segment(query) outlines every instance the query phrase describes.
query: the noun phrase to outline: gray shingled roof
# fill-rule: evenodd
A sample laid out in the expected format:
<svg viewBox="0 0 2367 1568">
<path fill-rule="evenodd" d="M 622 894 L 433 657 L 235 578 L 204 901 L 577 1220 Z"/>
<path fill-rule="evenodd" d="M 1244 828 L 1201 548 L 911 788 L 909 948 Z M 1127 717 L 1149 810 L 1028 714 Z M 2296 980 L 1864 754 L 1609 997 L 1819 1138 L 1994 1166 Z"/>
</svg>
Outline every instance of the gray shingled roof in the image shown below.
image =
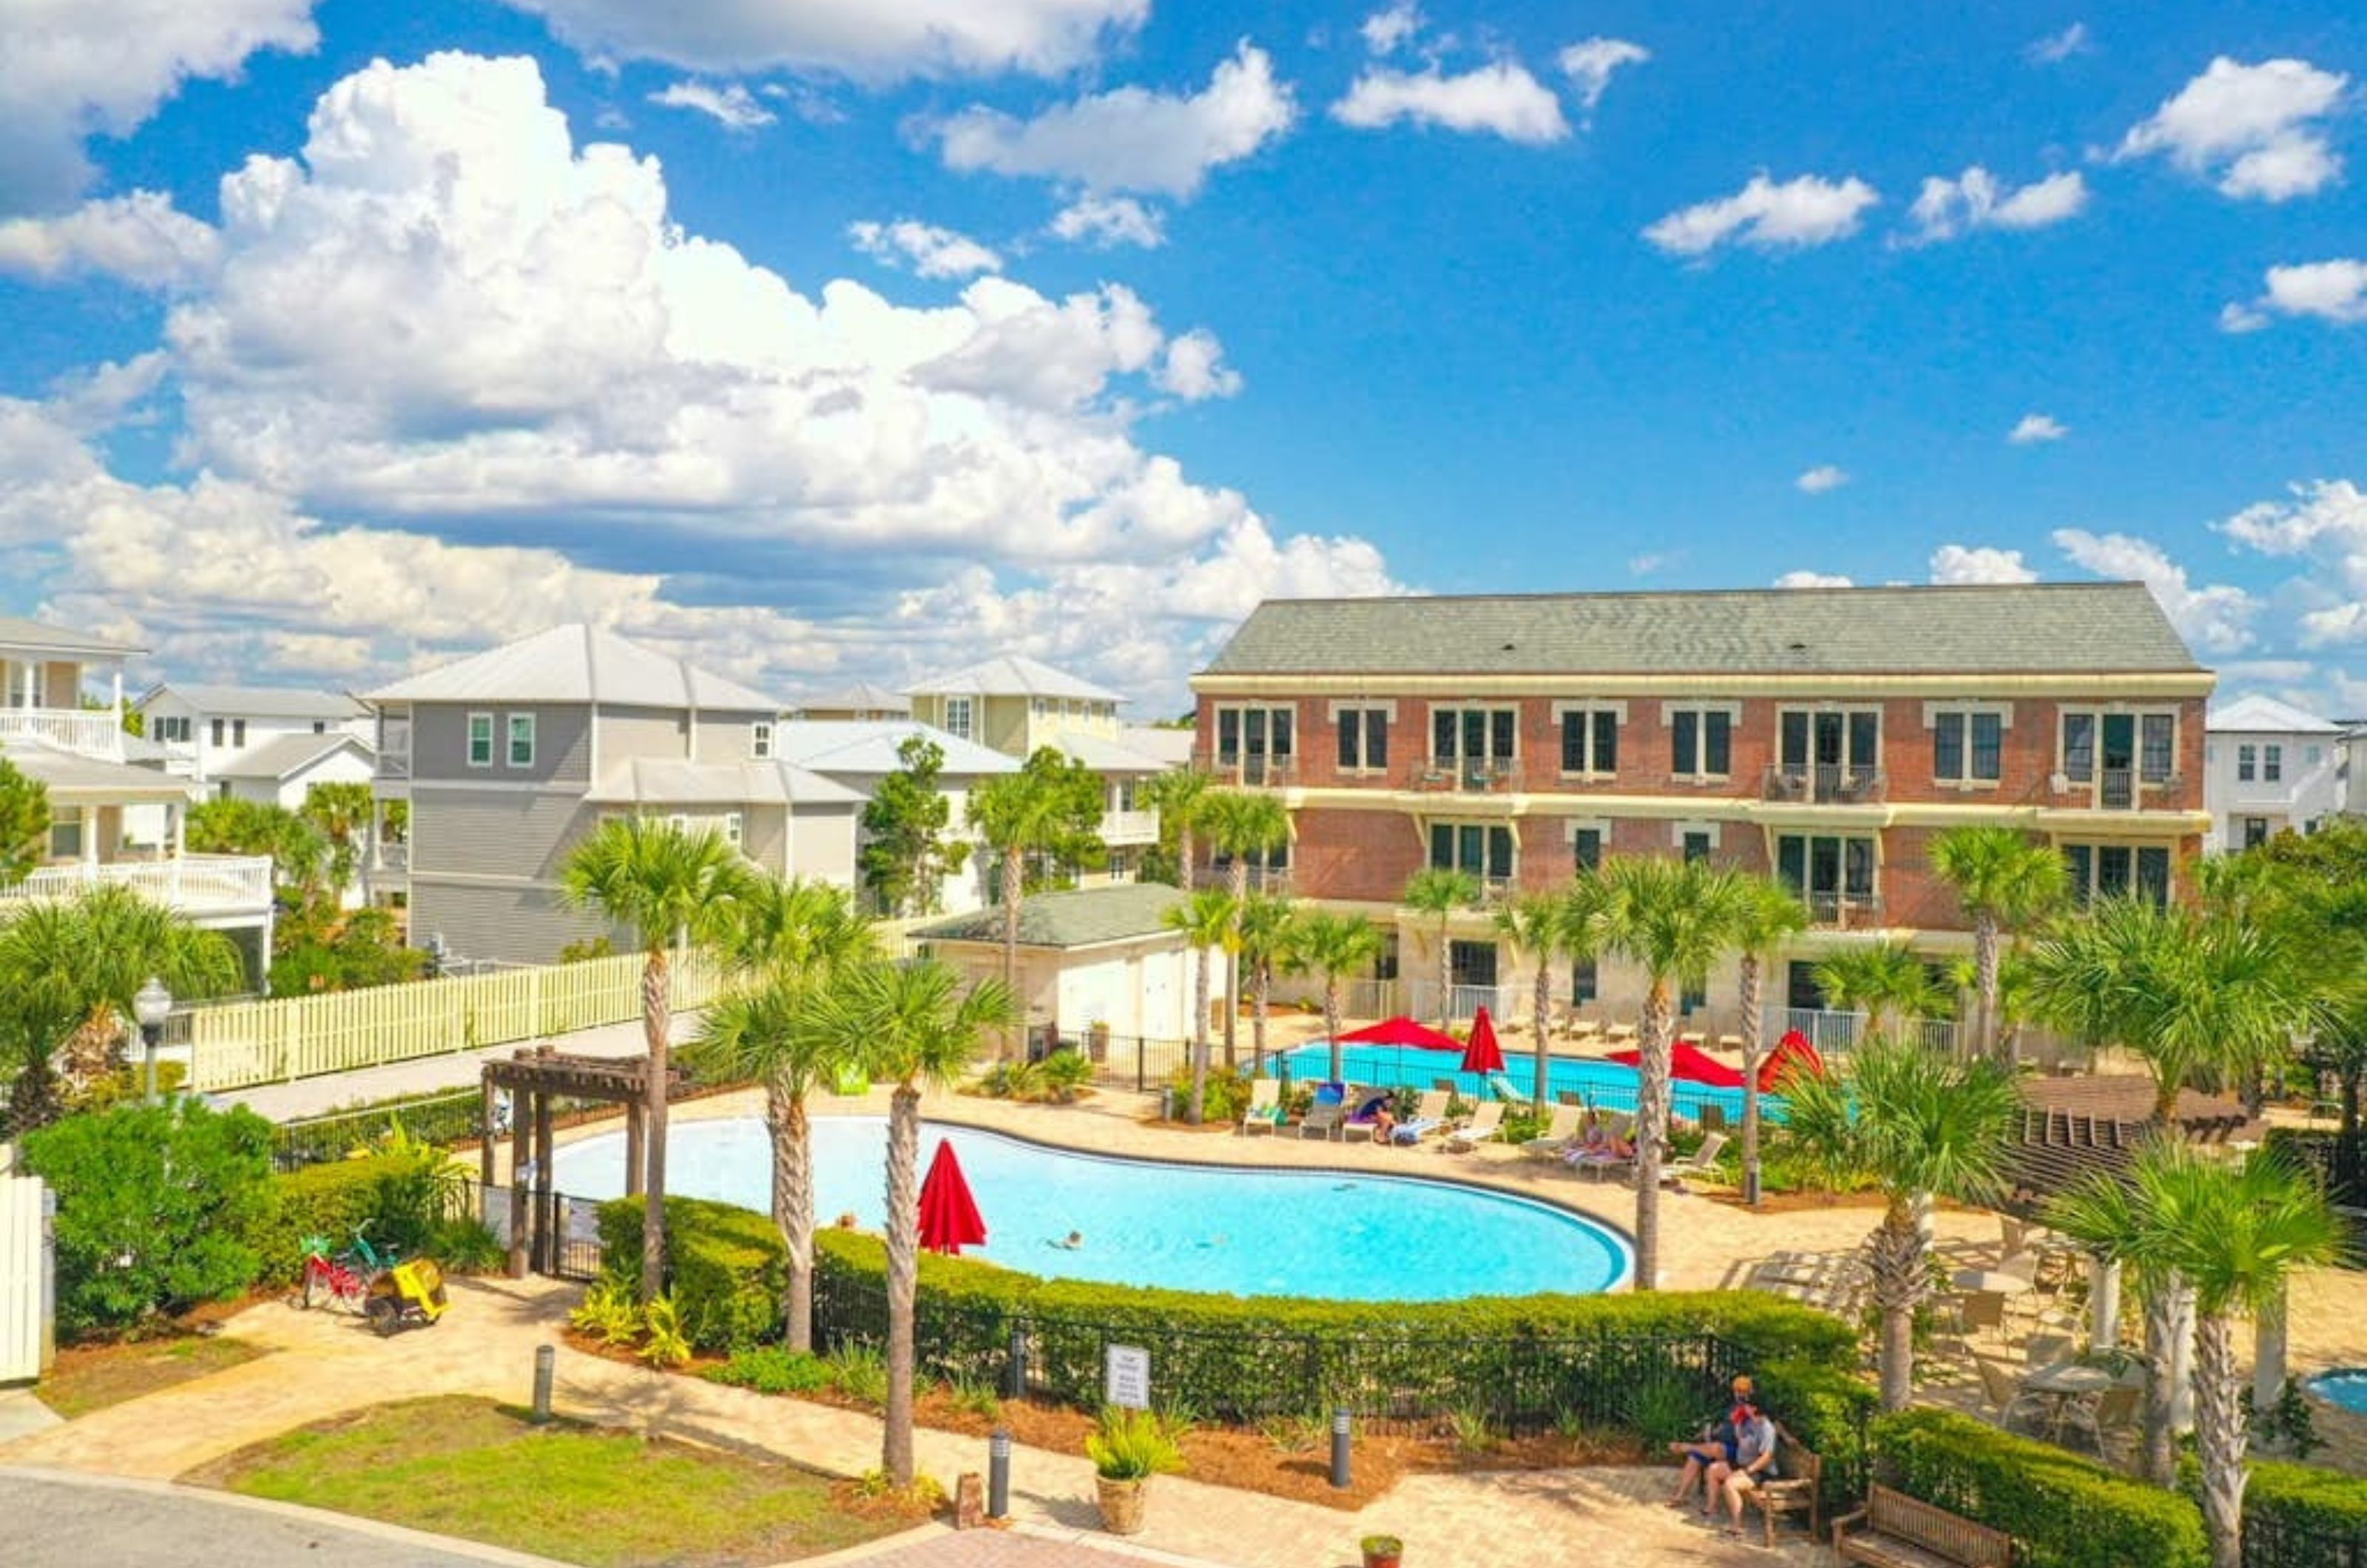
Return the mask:
<svg viewBox="0 0 2367 1568">
<path fill-rule="evenodd" d="M 2067 583 L 1323 600 L 1267 600 L 1251 615 L 1205 672 L 1211 674 L 1688 674 L 2191 672 L 2201 669 L 2150 593 L 2139 583 Z"/>
<path fill-rule="evenodd" d="M 1161 933 L 1164 910 L 1184 900 L 1184 893 L 1163 884 L 1141 883 L 1030 896 L 1021 905 L 1019 941 L 1022 946 L 1070 949 Z M 1001 942 L 1004 914 L 999 905 L 922 927 L 908 933 L 916 940 Z"/>
</svg>

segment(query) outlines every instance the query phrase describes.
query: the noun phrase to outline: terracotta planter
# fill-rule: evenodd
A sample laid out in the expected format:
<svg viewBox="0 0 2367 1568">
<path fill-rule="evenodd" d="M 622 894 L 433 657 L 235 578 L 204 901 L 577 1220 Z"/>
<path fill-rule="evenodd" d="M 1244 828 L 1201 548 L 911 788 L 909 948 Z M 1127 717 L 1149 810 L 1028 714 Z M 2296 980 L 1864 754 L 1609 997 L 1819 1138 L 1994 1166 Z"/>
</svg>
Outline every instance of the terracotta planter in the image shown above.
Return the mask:
<svg viewBox="0 0 2367 1568">
<path fill-rule="evenodd" d="M 1104 1529 L 1112 1534 L 1129 1535 L 1139 1533 L 1143 1529 L 1148 1481 L 1140 1479 L 1120 1480 L 1097 1476 L 1098 1501 Z"/>
<path fill-rule="evenodd" d="M 1366 1549 L 1363 1553 L 1364 1568 L 1400 1568 L 1402 1551 L 1390 1551 L 1385 1552 Z"/>
</svg>

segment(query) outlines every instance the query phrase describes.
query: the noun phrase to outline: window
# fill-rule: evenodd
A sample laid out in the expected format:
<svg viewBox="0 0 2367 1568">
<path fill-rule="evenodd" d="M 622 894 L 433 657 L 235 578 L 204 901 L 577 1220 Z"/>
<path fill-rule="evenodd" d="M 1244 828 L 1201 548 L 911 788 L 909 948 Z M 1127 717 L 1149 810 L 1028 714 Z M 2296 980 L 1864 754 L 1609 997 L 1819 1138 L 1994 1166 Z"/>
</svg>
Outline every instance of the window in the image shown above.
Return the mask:
<svg viewBox="0 0 2367 1568">
<path fill-rule="evenodd" d="M 756 721 L 751 726 L 750 754 L 752 758 L 761 760 L 773 757 L 774 726 L 770 721 Z"/>
<path fill-rule="evenodd" d="M 1456 869 L 1481 879 L 1510 880 L 1513 874 L 1512 836 L 1509 827 L 1480 824 L 1433 823 L 1430 831 L 1430 865 L 1434 868 Z"/>
<path fill-rule="evenodd" d="M 217 717 L 210 721 L 210 744 L 215 748 L 221 748 L 225 744 L 226 721 Z"/>
<path fill-rule="evenodd" d="M 2252 744 L 2239 744 L 2237 748 L 2237 779 L 2241 782 L 2251 782 L 2256 781 L 2258 749 Z"/>
<path fill-rule="evenodd" d="M 2242 819 L 2242 848 L 2248 851 L 2266 843 L 2270 836 L 2268 818 L 2260 817 L 2248 817 Z"/>
<path fill-rule="evenodd" d="M 311 732 L 317 735 L 325 733 L 326 728 L 325 720 L 317 719 L 312 722 Z"/>
<path fill-rule="evenodd" d="M 967 696 L 955 696 L 945 699 L 945 728 L 953 736 L 966 740 L 973 739 L 973 700 Z"/>
<path fill-rule="evenodd" d="M 1295 754 L 1295 706 L 1229 706 L 1217 709 L 1217 766 L 1220 773 L 1236 775 L 1240 783 L 1256 785 L 1285 775 Z"/>
<path fill-rule="evenodd" d="M 192 720 L 187 716 L 157 716 L 150 720 L 148 727 L 154 739 L 161 743 L 188 743 L 192 738 Z"/>
<path fill-rule="evenodd" d="M 2146 714 L 2140 717 L 2139 776 L 2145 783 L 2157 784 L 2168 782 L 2175 771 L 2175 718 L 2170 714 Z"/>
<path fill-rule="evenodd" d="M 1433 706 L 1432 711 L 1432 763 L 1436 770 L 1455 772 L 1467 782 L 1484 782 L 1494 775 L 1509 773 L 1516 753 L 1518 714 L 1514 708 Z"/>
<path fill-rule="evenodd" d="M 1870 781 L 1879 770 L 1879 711 L 1868 710 L 1788 710 L 1779 714 L 1779 761 L 1782 773 L 1791 779 L 1817 781 L 1818 798 L 1847 784 Z"/>
<path fill-rule="evenodd" d="M 1570 978 L 1570 993 L 1573 1006 L 1596 1001 L 1599 998 L 1599 970 L 1597 961 L 1590 958 L 1577 961 L 1573 964 Z"/>
<path fill-rule="evenodd" d="M 1871 906 L 1874 897 L 1875 843 L 1874 838 L 1784 834 L 1775 840 L 1778 878 L 1806 899 L 1815 918 L 1836 920 L 1848 906 Z"/>
<path fill-rule="evenodd" d="M 1560 714 L 1561 772 L 1566 774 L 1610 775 L 1616 773 L 1619 714 L 1614 709 L 1567 709 Z"/>
<path fill-rule="evenodd" d="M 2062 716 L 2062 773 L 2073 783 L 2091 783 L 2094 777 L 2096 721 L 2094 714 L 2070 713 Z"/>
<path fill-rule="evenodd" d="M 1705 831 L 1687 831 L 1682 835 L 1682 845 L 1683 862 L 1688 863 L 1708 860 L 1712 847 L 1711 835 Z"/>
<path fill-rule="evenodd" d="M 233 720 L 232 724 L 232 743 L 234 748 L 243 748 L 246 743 L 246 721 L 242 718 Z"/>
<path fill-rule="evenodd" d="M 80 814 L 70 817 L 59 816 L 51 823 L 49 851 L 51 858 L 58 860 L 80 859 L 84 847 L 84 824 Z"/>
<path fill-rule="evenodd" d="M 2305 766 L 2314 769 L 2321 765 L 2322 752 L 2320 746 L 2309 745 L 2304 749 Z"/>
<path fill-rule="evenodd" d="M 1604 834 L 1600 828 L 1579 828 L 1572 830 L 1572 838 L 1574 863 L 1578 869 L 1589 871 L 1599 870 L 1602 862 Z"/>
<path fill-rule="evenodd" d="M 744 833 L 743 815 L 737 811 L 726 813 L 722 818 L 722 832 L 725 842 L 735 850 L 742 848 Z"/>
<path fill-rule="evenodd" d="M 2108 809 L 2134 805 L 2134 784 L 2165 784 L 2176 774 L 2176 715 L 2167 712 L 2138 714 L 2111 712 L 2065 712 L 2061 716 L 2061 773 L 2068 783 L 2101 783 L 2101 804 Z"/>
<path fill-rule="evenodd" d="M 2001 778 L 2002 714 L 1979 711 L 1954 711 L 1938 713 L 1933 719 L 1933 769 L 1935 781 L 1944 784 L 1994 784 Z"/>
<path fill-rule="evenodd" d="M 2170 892 L 2169 852 L 2167 847 L 2073 843 L 2063 848 L 2071 895 L 2076 901 L 2084 904 L 2095 898 L 2136 896 L 2158 905 L 2167 903 Z"/>
<path fill-rule="evenodd" d="M 1718 708 L 1675 708 L 1669 711 L 1671 738 L 1671 772 L 1680 778 L 1718 778 L 1730 773 L 1731 709 Z"/>
<path fill-rule="evenodd" d="M 1342 772 L 1384 772 L 1388 764 L 1388 735 L 1389 715 L 1387 709 L 1350 707 L 1337 711 L 1337 767 Z"/>
<path fill-rule="evenodd" d="M 467 716 L 467 762 L 470 767 L 491 767 L 493 761 L 494 719 L 491 713 L 474 713 Z"/>
<path fill-rule="evenodd" d="M 2263 746 L 2261 760 L 2261 781 L 2270 783 L 2282 782 L 2282 745 L 2271 743 Z"/>
<path fill-rule="evenodd" d="M 507 766 L 514 768 L 532 767 L 535 758 L 536 716 L 531 714 L 513 714 L 507 716 Z"/>
</svg>

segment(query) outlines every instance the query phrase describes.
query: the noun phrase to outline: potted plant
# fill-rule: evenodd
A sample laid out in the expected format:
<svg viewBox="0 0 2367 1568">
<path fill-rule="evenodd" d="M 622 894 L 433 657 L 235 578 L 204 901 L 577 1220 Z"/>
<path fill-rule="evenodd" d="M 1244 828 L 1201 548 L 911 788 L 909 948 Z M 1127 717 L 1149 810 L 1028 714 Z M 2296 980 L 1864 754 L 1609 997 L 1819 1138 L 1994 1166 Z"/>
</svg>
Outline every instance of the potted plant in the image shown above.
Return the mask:
<svg viewBox="0 0 2367 1568">
<path fill-rule="evenodd" d="M 1095 1019 L 1088 1024 L 1088 1050 L 1091 1060 L 1097 1065 L 1106 1062 L 1111 1037 L 1111 1030 L 1106 1021 Z"/>
<path fill-rule="evenodd" d="M 1401 1539 L 1392 1536 L 1376 1534 L 1364 1537 L 1361 1541 L 1364 1568 L 1399 1568 L 1403 1550 Z"/>
<path fill-rule="evenodd" d="M 1147 1483 L 1151 1475 L 1182 1470 L 1184 1461 L 1174 1436 L 1159 1417 L 1149 1412 L 1111 1407 L 1104 1410 L 1097 1431 L 1085 1438 L 1086 1453 L 1095 1466 L 1099 1505 L 1105 1530 L 1126 1536 L 1143 1529 Z"/>
</svg>

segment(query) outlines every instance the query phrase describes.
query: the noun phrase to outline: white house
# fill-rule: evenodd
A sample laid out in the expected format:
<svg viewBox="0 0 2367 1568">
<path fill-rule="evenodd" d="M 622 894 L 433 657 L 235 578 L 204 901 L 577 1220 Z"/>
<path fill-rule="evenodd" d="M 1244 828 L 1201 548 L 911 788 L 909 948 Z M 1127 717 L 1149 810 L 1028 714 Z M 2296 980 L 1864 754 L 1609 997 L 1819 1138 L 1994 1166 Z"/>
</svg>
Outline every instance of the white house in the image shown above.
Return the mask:
<svg viewBox="0 0 2367 1568">
<path fill-rule="evenodd" d="M 1030 1028 L 1054 1024 L 1066 1038 L 1082 1038 L 1098 1022 L 1116 1036 L 1166 1041 L 1190 1040 L 1196 980 L 1196 954 L 1182 933 L 1163 924 L 1166 910 L 1186 899 L 1182 891 L 1154 883 L 1038 894 L 1022 903 L 1015 993 Z M 971 979 L 1002 976 L 1002 916 L 1000 908 L 988 908 L 915 928 L 910 934 L 914 942 Z M 1225 998 L 1227 964 L 1219 953 L 1210 952 L 1208 968 L 1212 1005 Z"/>
<path fill-rule="evenodd" d="M 301 791 L 287 801 L 265 786 L 264 765 L 288 766 L 300 749 L 283 748 L 253 767 L 237 767 L 262 749 L 292 737 L 346 736 L 368 748 L 374 739 L 374 724 L 368 707 L 351 695 L 311 689 L 166 682 L 150 688 L 132 705 L 142 718 L 145 736 L 162 748 L 167 771 L 190 778 L 206 794 L 300 804 Z M 354 774 L 347 766 L 334 771 L 334 777 L 369 778 L 368 768 Z"/>
<path fill-rule="evenodd" d="M 2209 852 L 2239 852 L 2282 831 L 2313 832 L 2321 819 L 2345 808 L 2348 767 L 2341 727 L 2275 698 L 2254 694 L 2233 700 L 2208 714 L 2205 761 L 2205 803 L 2213 822 L 2204 846 Z"/>
<path fill-rule="evenodd" d="M 302 733 L 279 735 L 215 766 L 211 783 L 219 795 L 298 809 L 316 784 L 340 783 L 369 784 L 375 775 L 375 754 L 368 744 L 342 729 L 315 734 Z"/>
<path fill-rule="evenodd" d="M 779 724 L 770 743 L 780 761 L 848 790 L 861 802 L 868 802 L 881 780 L 903 767 L 899 753 L 905 741 L 917 737 L 936 744 L 945 760 L 936 784 L 949 805 L 946 840 L 973 844 L 964 865 L 941 878 L 937 907 L 957 915 L 984 906 L 987 868 L 966 823 L 968 794 L 982 779 L 1017 772 L 1019 764 L 1005 754 L 910 720 L 789 720 Z M 860 849 L 859 829 L 853 847 Z"/>
</svg>

